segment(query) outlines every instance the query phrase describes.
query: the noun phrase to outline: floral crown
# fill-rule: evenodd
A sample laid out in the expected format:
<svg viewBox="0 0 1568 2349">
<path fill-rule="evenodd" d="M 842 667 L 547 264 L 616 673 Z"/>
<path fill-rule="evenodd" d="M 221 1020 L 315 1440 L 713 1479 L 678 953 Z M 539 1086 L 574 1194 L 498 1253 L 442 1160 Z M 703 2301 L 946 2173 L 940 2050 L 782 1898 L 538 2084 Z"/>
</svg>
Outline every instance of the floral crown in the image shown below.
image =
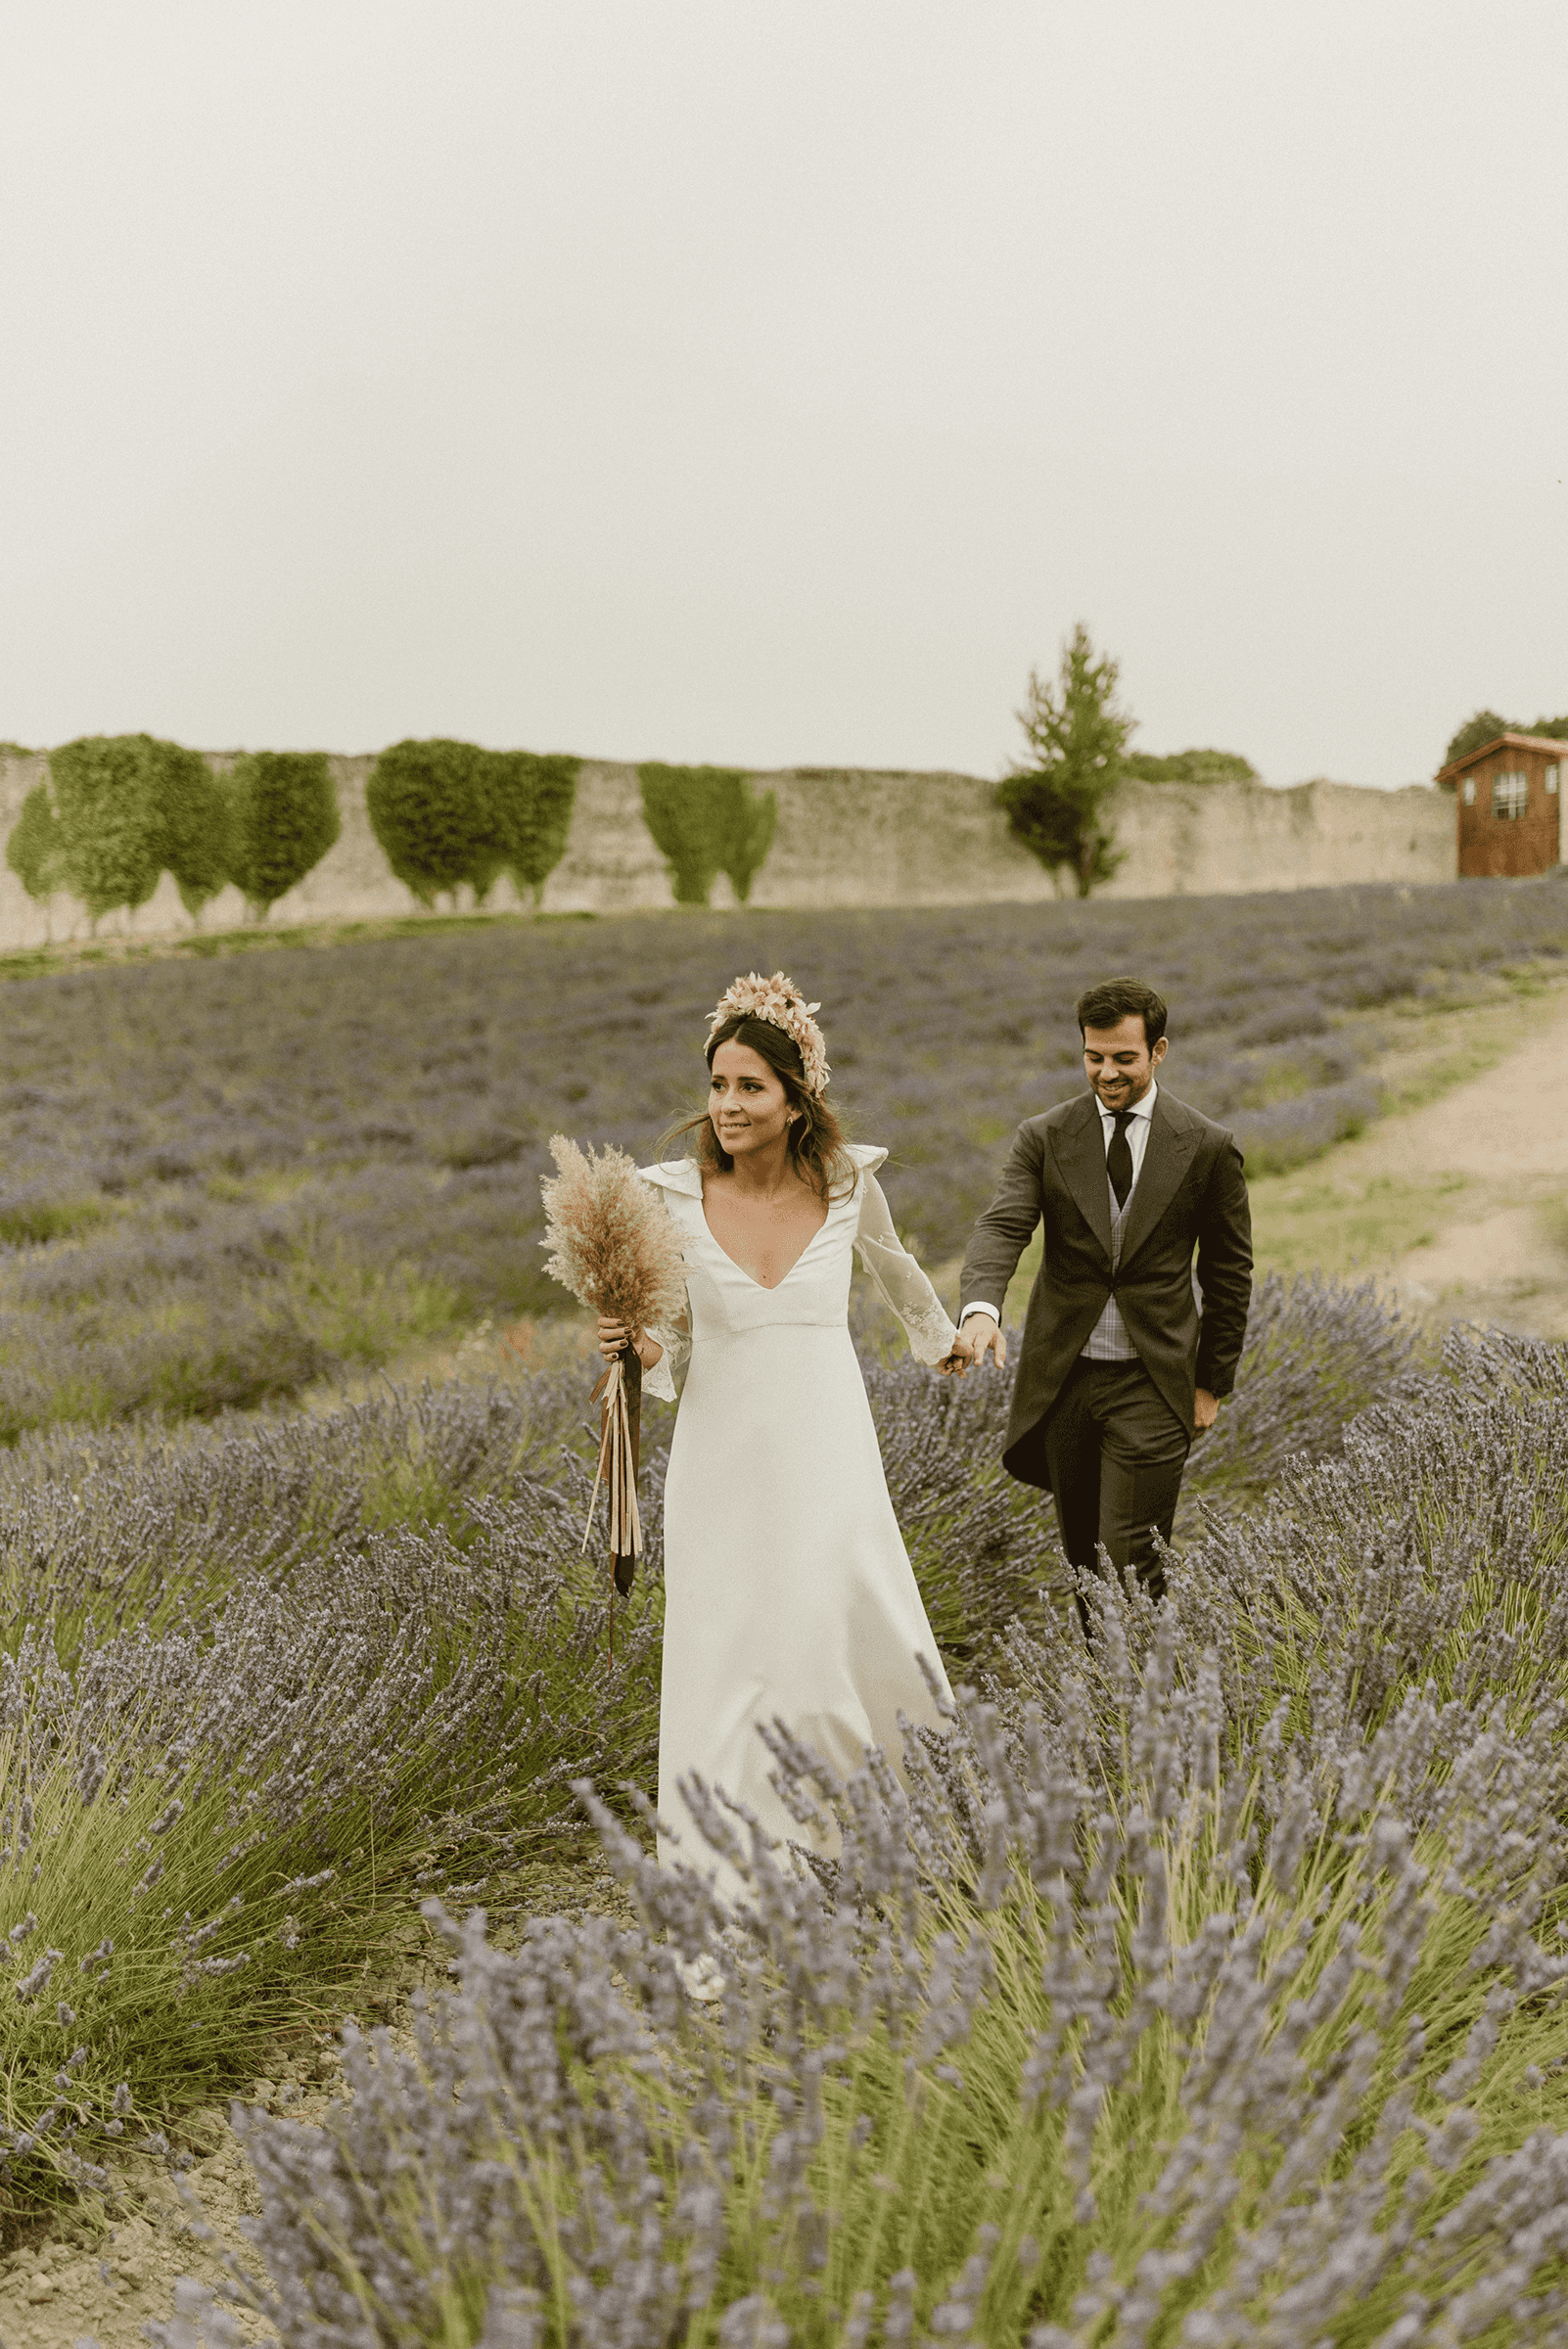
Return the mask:
<svg viewBox="0 0 1568 2349">
<path fill-rule="evenodd" d="M 807 1003 L 795 983 L 779 971 L 767 979 L 755 972 L 732 982 L 710 1019 L 710 1036 L 727 1017 L 740 1016 L 761 1020 L 786 1032 L 796 1043 L 802 1056 L 806 1090 L 813 1096 L 824 1092 L 830 1073 L 822 1035 L 811 1015 L 821 1007 L 819 1003 Z"/>
</svg>

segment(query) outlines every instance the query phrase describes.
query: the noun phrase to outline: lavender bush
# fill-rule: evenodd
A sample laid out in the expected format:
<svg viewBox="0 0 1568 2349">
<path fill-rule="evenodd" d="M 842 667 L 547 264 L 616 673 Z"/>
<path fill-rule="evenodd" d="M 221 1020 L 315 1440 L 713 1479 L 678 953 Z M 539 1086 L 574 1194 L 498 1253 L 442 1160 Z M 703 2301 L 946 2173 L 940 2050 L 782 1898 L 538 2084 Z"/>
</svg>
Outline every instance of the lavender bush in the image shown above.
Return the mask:
<svg viewBox="0 0 1568 2349">
<path fill-rule="evenodd" d="M 0 1469 L 4 1642 L 0 1655 L 0 2057 L 8 2092 L 0 2142 L 0 2211 L 97 2173 L 105 2144 L 243 2080 L 306 1985 L 317 1995 L 385 1955 L 421 1889 L 458 1882 L 468 1894 L 579 1832 L 571 1785 L 583 1772 L 649 1782 L 654 1772 L 661 1592 L 656 1576 L 617 1610 L 612 1653 L 607 1592 L 576 1553 L 590 1489 L 561 1388 L 539 1379 L 525 1394 L 432 1389 L 321 1418 L 193 1434 L 171 1448 L 131 1434 L 55 1433 L 23 1445 Z"/>
<path fill-rule="evenodd" d="M 1307 1159 L 1376 1113 L 1375 1029 L 1343 1014 L 1427 996 L 1565 949 L 1568 892 L 1545 880 L 989 909 L 987 952 L 976 955 L 966 910 L 661 917 L 429 928 L 319 948 L 304 944 L 10 978 L 0 1056 L 6 1144 L 0 1208 L 0 1438 L 61 1418 L 201 1413 L 291 1394 L 338 1362 L 374 1360 L 470 1316 L 558 1310 L 563 1300 L 542 1270 L 538 1186 L 552 1130 L 647 1154 L 698 1085 L 703 1017 L 737 968 L 791 969 L 825 1002 L 837 1093 L 858 1133 L 890 1145 L 889 1193 L 901 1225 L 931 1259 L 956 1252 L 989 1194 L 1014 1124 L 1082 1084 L 1072 1002 L 1088 979 L 1134 967 L 1164 987 L 1173 1002 L 1173 1087 L 1237 1129 L 1254 1170 Z"/>
</svg>

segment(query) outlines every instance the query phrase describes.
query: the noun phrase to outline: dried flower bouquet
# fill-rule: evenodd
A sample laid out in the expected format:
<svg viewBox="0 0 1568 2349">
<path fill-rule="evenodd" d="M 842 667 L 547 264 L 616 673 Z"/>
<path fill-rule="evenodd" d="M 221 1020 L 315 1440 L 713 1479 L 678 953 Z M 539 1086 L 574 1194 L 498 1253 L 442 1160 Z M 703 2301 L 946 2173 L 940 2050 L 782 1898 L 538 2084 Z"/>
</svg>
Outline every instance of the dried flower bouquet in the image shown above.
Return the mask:
<svg viewBox="0 0 1568 2349">
<path fill-rule="evenodd" d="M 612 1147 L 588 1152 L 558 1133 L 549 1142 L 558 1173 L 540 1182 L 546 1217 L 547 1270 L 585 1307 L 637 1332 L 674 1321 L 685 1307 L 685 1263 L 669 1217 L 626 1154 Z M 633 1344 L 627 1344 L 592 1392 L 602 1406 L 602 1432 L 594 1499 L 602 1480 L 608 1490 L 612 1571 L 615 1589 L 628 1595 L 643 1543 L 636 1490 L 639 1460 L 641 1365 Z"/>
</svg>

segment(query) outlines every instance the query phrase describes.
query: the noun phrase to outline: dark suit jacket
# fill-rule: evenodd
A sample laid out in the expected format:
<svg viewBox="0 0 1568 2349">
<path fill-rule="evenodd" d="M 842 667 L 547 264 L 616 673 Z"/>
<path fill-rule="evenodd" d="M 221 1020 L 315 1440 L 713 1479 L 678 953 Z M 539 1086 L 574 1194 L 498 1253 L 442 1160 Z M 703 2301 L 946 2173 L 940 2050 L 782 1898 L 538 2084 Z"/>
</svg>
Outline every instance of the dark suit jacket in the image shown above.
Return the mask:
<svg viewBox="0 0 1568 2349">
<path fill-rule="evenodd" d="M 1021 1254 L 1043 1219 L 1045 1255 L 1029 1302 L 1003 1458 L 1014 1477 L 1048 1490 L 1041 1423 L 1113 1291 L 1132 1344 L 1160 1392 L 1190 1430 L 1197 1385 L 1221 1397 L 1230 1392 L 1245 1337 L 1252 1274 L 1250 1217 L 1240 1150 L 1226 1131 L 1160 1088 L 1124 1232 L 1119 1271 L 1112 1273 L 1111 1215 L 1103 1128 L 1095 1097 L 1088 1092 L 1020 1125 L 993 1203 L 977 1224 L 963 1265 L 961 1305 L 981 1297 L 1000 1310 Z M 1201 1313 L 1192 1286 L 1194 1248 L 1202 1302 Z"/>
</svg>

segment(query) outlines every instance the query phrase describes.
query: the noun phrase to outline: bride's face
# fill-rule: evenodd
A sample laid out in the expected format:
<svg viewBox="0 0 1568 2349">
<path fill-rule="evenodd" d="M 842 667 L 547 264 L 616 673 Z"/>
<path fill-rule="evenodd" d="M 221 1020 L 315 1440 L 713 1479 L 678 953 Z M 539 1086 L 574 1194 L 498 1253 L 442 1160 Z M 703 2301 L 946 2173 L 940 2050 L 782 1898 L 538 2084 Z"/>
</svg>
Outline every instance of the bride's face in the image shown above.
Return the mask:
<svg viewBox="0 0 1568 2349">
<path fill-rule="evenodd" d="M 743 1157 L 774 1145 L 787 1135 L 790 1122 L 789 1103 L 781 1081 L 767 1063 L 752 1048 L 731 1038 L 718 1046 L 712 1061 L 709 1114 L 718 1144 L 732 1156 Z"/>
</svg>

